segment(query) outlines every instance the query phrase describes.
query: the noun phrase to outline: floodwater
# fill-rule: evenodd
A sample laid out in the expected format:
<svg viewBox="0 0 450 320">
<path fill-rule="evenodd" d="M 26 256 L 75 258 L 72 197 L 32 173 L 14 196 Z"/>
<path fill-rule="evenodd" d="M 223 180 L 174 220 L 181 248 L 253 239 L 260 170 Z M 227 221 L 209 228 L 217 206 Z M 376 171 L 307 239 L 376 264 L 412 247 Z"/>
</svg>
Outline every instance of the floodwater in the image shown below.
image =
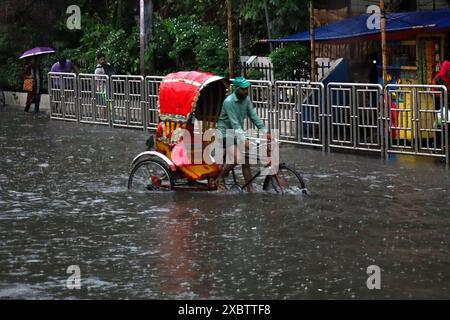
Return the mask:
<svg viewBox="0 0 450 320">
<path fill-rule="evenodd" d="M 450 298 L 450 186 L 449 173 L 442 163 L 427 160 L 417 161 L 405 157 L 385 162 L 376 157 L 335 153 L 327 155 L 319 151 L 284 145 L 281 152 L 282 161 L 294 164 L 305 176 L 311 196 L 280 196 L 273 194 L 228 194 L 184 192 L 158 193 L 129 193 L 126 188 L 130 161 L 145 148 L 146 133 L 141 132 L 49 120 L 47 116 L 37 116 L 7 107 L 0 116 L 0 299 L 7 299 L 238 299 L 369 299 Z M 366 283 L 368 278 L 367 269 L 371 264 L 381 267 L 381 290 L 368 290 Z M 68 266 L 77 265 L 81 273 L 81 290 L 67 289 Z"/>
</svg>

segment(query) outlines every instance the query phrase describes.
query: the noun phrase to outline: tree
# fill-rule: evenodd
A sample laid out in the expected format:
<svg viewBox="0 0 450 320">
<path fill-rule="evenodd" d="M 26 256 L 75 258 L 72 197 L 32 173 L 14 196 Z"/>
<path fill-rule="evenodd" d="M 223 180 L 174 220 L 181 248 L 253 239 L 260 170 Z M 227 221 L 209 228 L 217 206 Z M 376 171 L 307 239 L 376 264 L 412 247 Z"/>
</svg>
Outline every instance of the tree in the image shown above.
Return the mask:
<svg viewBox="0 0 450 320">
<path fill-rule="evenodd" d="M 278 37 L 295 32 L 306 30 L 308 29 L 309 14 L 308 9 L 308 0 L 267 0 L 269 8 L 273 36 Z M 241 14 L 247 21 L 260 24 L 259 35 L 267 33 L 264 30 L 265 26 L 264 21 L 265 17 L 264 6 L 264 2 L 259 0 L 252 0 L 248 1 L 244 1 L 243 4 Z"/>
<path fill-rule="evenodd" d="M 159 0 L 155 6 L 156 9 L 161 17 L 166 18 L 173 18 L 180 15 L 189 16 L 195 16 L 201 19 L 204 23 L 213 25 L 219 27 L 226 27 L 226 2 L 218 0 Z"/>
<path fill-rule="evenodd" d="M 295 44 L 290 44 L 283 48 L 280 48 L 271 53 L 270 57 L 274 66 L 275 78 L 280 79 L 294 81 L 298 81 L 308 79 L 310 78 L 310 64 L 309 59 L 310 51 L 305 45 Z"/>
<path fill-rule="evenodd" d="M 165 19 L 158 16 L 155 23 L 155 32 L 154 41 L 150 42 L 149 53 L 147 59 L 154 64 L 156 72 L 164 74 L 179 69 L 197 69 L 221 74 L 225 74 L 227 63 L 227 55 L 226 36 L 225 31 L 217 27 L 205 24 L 198 18 L 194 16 L 181 16 Z"/>
<path fill-rule="evenodd" d="M 0 64 L 7 67 L 0 69 L 0 85 L 10 87 L 20 88 L 21 82 L 20 72 L 24 65 L 18 58 L 19 54 L 33 46 L 50 46 L 69 58 L 80 62 L 82 71 L 92 73 L 96 63 L 96 53 L 101 50 L 106 53 L 110 62 L 114 63 L 120 73 L 138 73 L 139 57 L 138 24 L 135 18 L 138 14 L 138 0 L 81 0 L 75 1 L 82 11 L 82 30 L 68 30 L 66 26 L 66 8 L 74 2 L 70 0 L 3 0 L 0 9 Z M 147 67 L 154 74 L 163 74 L 168 71 L 188 68 L 205 70 L 223 74 L 227 68 L 226 9 L 224 0 L 154 0 L 155 16 L 159 17 L 155 26 L 154 40 L 146 57 Z M 268 46 L 260 44 L 259 40 L 267 37 L 267 32 L 263 2 L 259 0 L 233 0 L 234 39 L 238 39 L 238 32 L 242 33 L 244 53 L 263 55 L 269 54 Z M 274 38 L 307 29 L 307 20 L 306 0 L 267 0 L 271 29 Z M 57 56 L 48 56 L 45 60 L 48 69 Z"/>
<path fill-rule="evenodd" d="M 134 17 L 138 14 L 138 0 L 114 0 L 110 6 L 112 7 L 112 14 L 110 15 L 111 23 L 116 30 L 123 29 L 125 32 L 130 33 L 136 24 Z"/>
</svg>

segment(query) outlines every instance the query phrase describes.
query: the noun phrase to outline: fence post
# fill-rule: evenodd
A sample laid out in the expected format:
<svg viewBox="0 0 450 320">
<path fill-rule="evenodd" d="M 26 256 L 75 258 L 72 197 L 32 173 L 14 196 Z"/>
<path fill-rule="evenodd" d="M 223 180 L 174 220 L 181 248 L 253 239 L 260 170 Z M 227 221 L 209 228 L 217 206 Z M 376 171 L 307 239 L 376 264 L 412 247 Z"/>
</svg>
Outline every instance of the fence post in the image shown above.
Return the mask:
<svg viewBox="0 0 450 320">
<path fill-rule="evenodd" d="M 448 120 L 447 121 L 445 124 L 444 136 L 445 146 L 445 165 L 447 169 L 449 168 L 450 158 L 450 154 L 448 149 L 449 145 L 449 137 L 448 139 L 449 134 L 449 130 L 450 128 Z M 447 108 L 446 111 L 448 114 L 448 109 Z M 446 103 L 447 107 L 448 108 L 448 105 Z"/>
<path fill-rule="evenodd" d="M 327 145 L 326 132 L 327 113 L 326 100 L 326 96 L 325 98 L 326 92 L 325 87 L 323 83 L 320 83 L 320 100 L 319 117 L 319 121 L 321 124 L 322 131 L 321 133 L 322 135 L 321 140 L 323 145 L 322 148 L 322 153 L 326 152 Z"/>
<path fill-rule="evenodd" d="M 147 110 L 147 88 L 146 79 L 147 78 L 143 77 L 142 85 L 141 98 L 141 105 L 143 116 L 142 114 L 144 125 L 144 132 L 147 132 L 148 130 Z"/>
<path fill-rule="evenodd" d="M 381 159 L 386 159 L 386 150 L 387 148 L 385 139 L 386 131 L 386 125 L 385 120 L 386 122 L 385 111 L 385 102 L 384 87 L 381 85 L 379 85 L 379 96 L 378 107 L 380 111 L 379 114 L 380 116 L 378 120 L 379 121 L 380 129 L 380 137 L 379 137 L 382 149 Z"/>
<path fill-rule="evenodd" d="M 391 140 L 390 134 L 391 136 L 391 98 L 389 92 L 389 86 L 385 84 L 384 91 L 384 99 L 385 121 L 385 159 L 389 159 L 390 138 Z"/>
<path fill-rule="evenodd" d="M 78 84 L 78 75 L 75 75 L 74 81 L 74 92 L 75 110 L 76 114 L 77 122 L 80 123 L 81 117 L 80 106 L 80 102 Z"/>
<path fill-rule="evenodd" d="M 357 91 L 355 86 L 352 86 L 350 93 L 351 96 L 349 98 L 349 103 L 351 103 L 350 114 L 350 124 L 352 128 L 350 131 L 351 136 L 350 139 L 353 140 L 353 147 L 357 149 L 359 138 L 359 130 L 360 132 L 358 125 L 360 119 L 359 118 L 359 111 L 357 105 Z"/>
<path fill-rule="evenodd" d="M 64 80 L 62 75 L 59 75 L 60 84 L 61 96 L 61 111 L 63 120 L 66 120 L 66 108 L 65 91 L 65 85 L 63 80 Z"/>
<path fill-rule="evenodd" d="M 332 119 L 331 101 L 332 101 L 330 85 L 328 83 L 327 90 L 327 101 L 326 108 L 328 117 L 327 118 L 327 128 L 328 134 L 326 138 L 327 142 L 327 153 L 330 153 L 331 151 L 331 143 Z"/>
<path fill-rule="evenodd" d="M 445 122 L 445 126 L 443 127 L 444 131 L 444 140 L 446 159 L 446 166 L 447 170 L 449 168 L 450 160 L 450 150 L 449 152 L 450 142 L 449 138 L 450 132 L 449 133 L 450 127 L 450 119 L 448 116 L 449 112 L 448 97 L 448 90 L 446 87 L 444 90 L 444 100 L 443 107 L 441 107 L 441 111 L 445 113 L 442 118 Z"/>
<path fill-rule="evenodd" d="M 417 154 L 419 151 L 419 139 L 421 139 L 421 133 L 419 129 L 420 110 L 418 98 L 417 93 L 417 88 L 413 88 L 413 100 L 412 104 L 413 108 L 412 115 L 412 131 L 411 138 L 413 139 L 414 143 L 414 150 Z"/>
</svg>

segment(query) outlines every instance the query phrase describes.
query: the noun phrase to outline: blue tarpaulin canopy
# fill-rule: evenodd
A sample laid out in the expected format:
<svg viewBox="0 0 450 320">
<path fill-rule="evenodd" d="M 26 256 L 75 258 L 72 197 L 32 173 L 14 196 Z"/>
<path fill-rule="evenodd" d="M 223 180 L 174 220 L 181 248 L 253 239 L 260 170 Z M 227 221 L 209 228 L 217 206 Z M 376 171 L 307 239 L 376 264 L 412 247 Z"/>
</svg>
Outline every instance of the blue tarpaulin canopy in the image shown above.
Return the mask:
<svg viewBox="0 0 450 320">
<path fill-rule="evenodd" d="M 408 33 L 420 31 L 441 31 L 446 29 L 450 29 L 450 9 L 443 9 L 445 10 L 392 13 L 386 13 L 386 31 L 389 33 L 398 33 L 404 32 Z M 329 41 L 344 40 L 362 37 L 379 36 L 382 30 L 378 29 L 369 29 L 367 22 L 371 15 L 365 14 L 320 27 L 315 30 L 315 37 L 316 41 Z M 310 33 L 307 31 L 298 33 L 282 38 L 268 40 L 271 42 L 303 42 L 310 41 Z"/>
</svg>

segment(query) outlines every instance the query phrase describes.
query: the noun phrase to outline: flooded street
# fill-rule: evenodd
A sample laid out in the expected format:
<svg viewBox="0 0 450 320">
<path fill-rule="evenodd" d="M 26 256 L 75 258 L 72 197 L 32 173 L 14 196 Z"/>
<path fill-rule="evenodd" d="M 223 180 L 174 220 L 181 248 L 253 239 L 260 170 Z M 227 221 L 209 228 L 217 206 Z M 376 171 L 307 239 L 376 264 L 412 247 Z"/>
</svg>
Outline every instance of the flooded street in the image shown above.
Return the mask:
<svg viewBox="0 0 450 320">
<path fill-rule="evenodd" d="M 8 107 L 0 116 L 0 298 L 51 299 L 97 298 L 109 299 L 351 299 L 450 298 L 450 176 L 444 164 L 431 160 L 414 161 L 403 156 L 387 162 L 375 157 L 334 153 L 329 155 L 317 151 L 286 145 L 281 150 L 282 161 L 295 165 L 305 177 L 311 197 L 259 193 L 250 195 L 184 192 L 158 193 L 129 193 L 126 187 L 131 161 L 136 154 L 144 150 L 147 134 L 137 131 L 55 121 Z M 381 267 L 381 290 L 368 291 L 366 270 L 371 264 Z M 77 264 L 81 271 L 81 290 L 66 289 L 67 267 Z"/>
</svg>

